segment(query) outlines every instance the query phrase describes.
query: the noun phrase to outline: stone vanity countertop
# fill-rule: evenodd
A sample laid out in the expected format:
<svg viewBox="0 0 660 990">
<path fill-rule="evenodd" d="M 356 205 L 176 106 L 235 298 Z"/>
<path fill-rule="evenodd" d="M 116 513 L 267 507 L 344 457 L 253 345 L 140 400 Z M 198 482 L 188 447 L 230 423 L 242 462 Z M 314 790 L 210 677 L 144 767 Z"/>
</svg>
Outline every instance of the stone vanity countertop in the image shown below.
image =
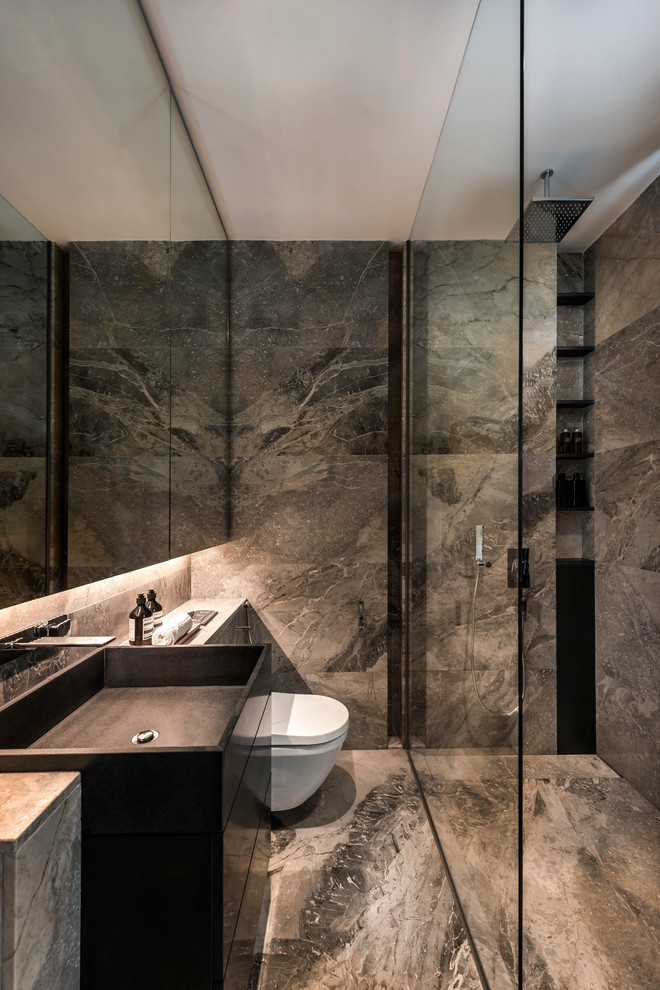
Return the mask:
<svg viewBox="0 0 660 990">
<path fill-rule="evenodd" d="M 230 623 L 238 609 L 242 606 L 245 598 L 194 598 L 178 606 L 165 614 L 163 623 L 167 623 L 172 618 L 197 610 L 212 610 L 218 613 L 207 625 L 203 626 L 190 638 L 183 643 L 174 645 L 181 646 L 194 646 L 203 645 L 214 634 Z M 127 639 L 121 645 L 128 645 Z"/>
<path fill-rule="evenodd" d="M 15 853 L 31 835 L 35 832 L 51 812 L 67 798 L 79 784 L 80 774 L 76 772 L 28 772 L 24 773 L 0 773 L 0 853 Z"/>
</svg>

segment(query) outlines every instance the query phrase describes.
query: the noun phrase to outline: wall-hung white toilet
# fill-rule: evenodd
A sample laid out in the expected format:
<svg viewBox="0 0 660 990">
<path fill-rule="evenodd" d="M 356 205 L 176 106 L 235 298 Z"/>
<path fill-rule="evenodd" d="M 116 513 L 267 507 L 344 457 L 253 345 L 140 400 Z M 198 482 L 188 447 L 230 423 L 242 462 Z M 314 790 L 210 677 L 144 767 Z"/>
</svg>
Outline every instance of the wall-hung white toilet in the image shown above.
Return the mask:
<svg viewBox="0 0 660 990">
<path fill-rule="evenodd" d="M 278 693 L 272 693 L 272 766 L 271 807 L 273 811 L 282 811 L 298 807 L 317 790 L 328 776 L 338 756 L 349 729 L 349 711 L 340 701 L 322 696 Z"/>
</svg>

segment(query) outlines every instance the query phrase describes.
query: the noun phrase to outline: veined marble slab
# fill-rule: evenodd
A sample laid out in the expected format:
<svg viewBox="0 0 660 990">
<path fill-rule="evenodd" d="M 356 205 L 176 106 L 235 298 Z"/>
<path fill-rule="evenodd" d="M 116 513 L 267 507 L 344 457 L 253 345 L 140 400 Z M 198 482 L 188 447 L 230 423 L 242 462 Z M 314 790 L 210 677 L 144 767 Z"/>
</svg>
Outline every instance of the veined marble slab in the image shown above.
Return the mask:
<svg viewBox="0 0 660 990">
<path fill-rule="evenodd" d="M 482 987 L 472 958 L 405 754 L 391 750 L 363 753 L 344 751 L 320 792 L 299 809 L 276 817 L 270 868 L 271 898 L 259 986 L 263 990 L 476 990 Z"/>
<path fill-rule="evenodd" d="M 79 990 L 80 972 L 81 797 L 80 775 L 75 773 L 0 774 L 0 850 L 2 854 L 2 990 Z"/>
</svg>

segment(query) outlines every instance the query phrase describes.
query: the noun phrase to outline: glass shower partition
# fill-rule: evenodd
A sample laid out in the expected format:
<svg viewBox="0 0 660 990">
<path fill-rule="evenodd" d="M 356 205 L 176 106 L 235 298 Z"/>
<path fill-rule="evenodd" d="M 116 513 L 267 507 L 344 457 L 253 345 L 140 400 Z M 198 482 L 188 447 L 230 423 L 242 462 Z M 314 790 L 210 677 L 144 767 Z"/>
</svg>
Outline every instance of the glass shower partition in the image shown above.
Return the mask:
<svg viewBox="0 0 660 990">
<path fill-rule="evenodd" d="M 510 235 L 520 216 L 520 6 L 517 0 L 482 0 L 476 7 L 472 31 L 408 245 L 406 383 L 404 628 L 407 746 L 479 965 L 484 990 L 515 990 L 518 984 L 520 895 L 519 826 L 521 789 L 519 785 L 520 697 L 524 681 L 519 675 L 521 501 L 523 497 L 521 403 L 522 386 L 521 248 Z M 533 302 L 539 314 L 533 328 L 542 336 L 542 298 Z M 540 280 L 541 297 L 548 287 Z"/>
</svg>

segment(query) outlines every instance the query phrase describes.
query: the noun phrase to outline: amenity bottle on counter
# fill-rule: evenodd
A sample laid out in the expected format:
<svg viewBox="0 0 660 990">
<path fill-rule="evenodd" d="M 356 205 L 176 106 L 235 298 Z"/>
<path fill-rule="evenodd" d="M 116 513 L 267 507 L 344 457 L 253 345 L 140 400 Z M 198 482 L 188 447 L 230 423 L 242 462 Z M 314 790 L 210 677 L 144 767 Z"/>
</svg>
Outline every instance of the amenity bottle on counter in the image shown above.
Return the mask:
<svg viewBox="0 0 660 990">
<path fill-rule="evenodd" d="M 151 612 L 146 603 L 145 595 L 139 594 L 136 600 L 136 606 L 129 615 L 129 645 L 134 645 L 138 646 L 147 645 L 151 645 L 153 629 L 153 617 Z"/>
<path fill-rule="evenodd" d="M 156 593 L 154 589 L 150 589 L 147 595 L 148 607 L 152 613 L 153 619 L 153 624 L 154 628 L 160 625 L 163 620 L 163 608 L 156 598 Z"/>
</svg>

